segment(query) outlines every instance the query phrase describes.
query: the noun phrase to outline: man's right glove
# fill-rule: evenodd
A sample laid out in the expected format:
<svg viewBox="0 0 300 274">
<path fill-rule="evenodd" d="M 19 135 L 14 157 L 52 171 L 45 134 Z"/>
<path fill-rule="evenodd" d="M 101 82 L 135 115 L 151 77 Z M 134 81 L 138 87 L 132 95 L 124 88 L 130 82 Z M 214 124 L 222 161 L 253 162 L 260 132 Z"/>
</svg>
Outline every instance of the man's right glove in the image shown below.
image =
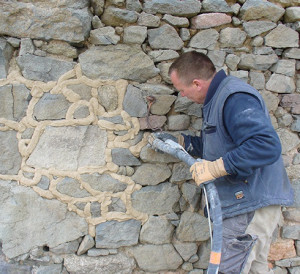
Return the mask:
<svg viewBox="0 0 300 274">
<path fill-rule="evenodd" d="M 165 142 L 166 140 L 170 139 L 175 142 L 184 147 L 184 137 L 180 134 L 177 139 L 175 136 L 174 136 L 168 133 L 164 132 L 156 132 L 158 133 L 154 133 L 150 134 L 149 139 L 148 137 L 148 142 L 152 145 L 153 142 L 156 138 L 161 140 Z"/>
<path fill-rule="evenodd" d="M 224 159 L 220 158 L 214 161 L 210 161 L 204 160 L 196 162 L 191 166 L 190 171 L 192 173 L 192 177 L 198 186 L 203 183 L 226 175 L 230 175 L 226 172 L 224 165 L 223 160 Z"/>
</svg>

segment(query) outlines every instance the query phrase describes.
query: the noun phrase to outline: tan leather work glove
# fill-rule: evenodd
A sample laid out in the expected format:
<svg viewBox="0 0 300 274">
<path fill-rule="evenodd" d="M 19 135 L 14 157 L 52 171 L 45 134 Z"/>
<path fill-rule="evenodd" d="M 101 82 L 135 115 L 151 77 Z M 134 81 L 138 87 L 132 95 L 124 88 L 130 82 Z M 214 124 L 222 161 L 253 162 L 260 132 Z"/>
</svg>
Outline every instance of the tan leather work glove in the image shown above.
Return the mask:
<svg viewBox="0 0 300 274">
<path fill-rule="evenodd" d="M 192 173 L 192 177 L 198 186 L 203 183 L 229 174 L 226 172 L 222 158 L 220 158 L 214 161 L 212 161 L 203 160 L 200 162 L 196 162 L 191 166 L 190 171 Z"/>
</svg>

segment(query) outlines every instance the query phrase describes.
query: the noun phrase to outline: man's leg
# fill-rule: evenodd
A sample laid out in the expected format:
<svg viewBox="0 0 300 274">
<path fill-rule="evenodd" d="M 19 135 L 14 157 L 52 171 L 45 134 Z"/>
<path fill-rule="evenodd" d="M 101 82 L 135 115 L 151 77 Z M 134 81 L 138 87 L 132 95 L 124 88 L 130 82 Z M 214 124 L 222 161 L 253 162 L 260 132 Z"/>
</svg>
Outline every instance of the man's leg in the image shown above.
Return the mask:
<svg viewBox="0 0 300 274">
<path fill-rule="evenodd" d="M 281 206 L 277 205 L 266 207 L 256 210 L 253 218 L 250 223 L 245 232 L 247 234 L 253 235 L 257 235 L 258 238 L 253 248 L 250 253 L 246 263 L 242 272 L 242 274 L 250 274 L 273 273 L 273 271 L 268 269 L 268 264 L 267 260 L 271 243 L 272 235 L 280 219 L 281 213 Z"/>
<path fill-rule="evenodd" d="M 230 218 L 223 220 L 223 234 L 221 262 L 220 266 L 219 273 L 230 274 L 236 274 L 240 273 L 242 269 L 245 264 L 251 250 L 256 240 L 256 237 L 245 233 L 245 232 L 251 221 L 254 215 L 254 211 L 249 213 L 243 214 Z"/>
</svg>

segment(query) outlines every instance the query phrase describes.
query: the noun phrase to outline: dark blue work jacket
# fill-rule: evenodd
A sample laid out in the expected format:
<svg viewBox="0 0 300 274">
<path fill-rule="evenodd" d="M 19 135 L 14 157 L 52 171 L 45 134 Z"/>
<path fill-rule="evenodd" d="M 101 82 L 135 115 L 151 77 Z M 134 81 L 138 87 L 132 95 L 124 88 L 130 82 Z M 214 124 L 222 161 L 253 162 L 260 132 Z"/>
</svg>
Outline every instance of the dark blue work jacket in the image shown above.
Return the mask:
<svg viewBox="0 0 300 274">
<path fill-rule="evenodd" d="M 293 192 L 284 167 L 281 155 L 281 147 L 279 139 L 272 126 L 266 106 L 258 91 L 238 78 L 226 75 L 221 71 L 212 83 L 203 107 L 203 122 L 201 138 L 185 136 L 186 149 L 192 154 L 200 156 L 207 160 L 213 161 L 223 156 L 225 168 L 230 175 L 216 179 L 215 184 L 218 190 L 221 202 L 223 218 L 232 217 L 244 213 L 249 212 L 268 205 L 291 205 L 293 201 Z"/>
</svg>

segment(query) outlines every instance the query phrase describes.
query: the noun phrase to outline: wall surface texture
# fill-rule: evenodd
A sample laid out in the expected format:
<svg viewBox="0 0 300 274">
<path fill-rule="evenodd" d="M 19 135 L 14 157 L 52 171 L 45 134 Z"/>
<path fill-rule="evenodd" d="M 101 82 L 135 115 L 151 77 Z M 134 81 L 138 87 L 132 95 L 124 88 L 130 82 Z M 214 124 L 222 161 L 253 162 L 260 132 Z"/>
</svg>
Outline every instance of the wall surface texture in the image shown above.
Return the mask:
<svg viewBox="0 0 300 274">
<path fill-rule="evenodd" d="M 204 216 L 201 190 L 193 182 L 187 166 L 170 156 L 154 151 L 147 146 L 147 136 L 154 130 L 162 129 L 176 135 L 183 133 L 198 135 L 202 125 L 201 106 L 183 97 L 172 87 L 168 74 L 168 69 L 173 60 L 183 52 L 194 50 L 207 54 L 218 68 L 249 83 L 259 90 L 266 102 L 275 128 L 280 138 L 286 169 L 295 191 L 295 204 L 289 208 L 283 208 L 281 221 L 274 234 L 269 257 L 270 265 L 277 274 L 300 273 L 300 52 L 299 44 L 300 8 L 298 0 L 202 0 L 34 0 L 30 1 L 0 0 L 0 256 L 0 273 L 83 273 L 204 273 L 208 265 L 210 246 L 208 221 Z"/>
</svg>

